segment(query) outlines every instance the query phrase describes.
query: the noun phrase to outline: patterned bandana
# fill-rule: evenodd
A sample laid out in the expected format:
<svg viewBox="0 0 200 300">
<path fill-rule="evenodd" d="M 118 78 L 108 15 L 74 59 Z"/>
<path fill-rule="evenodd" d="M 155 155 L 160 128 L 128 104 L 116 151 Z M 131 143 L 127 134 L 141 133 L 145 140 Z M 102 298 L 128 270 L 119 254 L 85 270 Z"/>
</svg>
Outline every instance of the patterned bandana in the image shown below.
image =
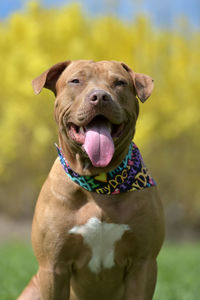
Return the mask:
<svg viewBox="0 0 200 300">
<path fill-rule="evenodd" d="M 55 144 L 59 155 L 60 161 L 66 173 L 74 182 L 78 184 L 85 189 L 89 191 L 95 192 L 99 194 L 116 194 L 138 190 L 139 190 L 153 186 L 157 185 L 156 184 L 145 166 L 141 155 L 139 150 L 136 145 L 132 142 L 130 145 L 128 153 L 120 165 L 115 169 L 107 173 L 101 173 L 97 175 L 87 176 L 83 176 L 76 173 L 71 169 L 63 154 L 61 149 Z"/>
</svg>

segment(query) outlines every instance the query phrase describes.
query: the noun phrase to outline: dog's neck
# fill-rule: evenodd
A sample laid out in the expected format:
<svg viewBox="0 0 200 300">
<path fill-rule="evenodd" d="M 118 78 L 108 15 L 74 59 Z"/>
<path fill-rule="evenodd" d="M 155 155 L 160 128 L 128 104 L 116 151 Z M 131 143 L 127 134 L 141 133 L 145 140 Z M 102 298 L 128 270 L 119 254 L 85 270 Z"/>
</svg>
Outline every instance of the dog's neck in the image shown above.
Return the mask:
<svg viewBox="0 0 200 300">
<path fill-rule="evenodd" d="M 120 141 L 116 147 L 114 155 L 112 160 L 109 164 L 109 165 L 103 168 L 99 167 L 94 167 L 89 159 L 89 158 L 83 150 L 75 145 L 71 142 L 71 144 L 60 132 L 59 135 L 59 144 L 62 150 L 62 152 L 65 158 L 68 162 L 71 168 L 77 173 L 84 176 L 90 176 L 97 175 L 100 173 L 105 172 L 107 173 L 113 170 L 118 167 L 128 152 L 129 146 L 132 140 L 132 134 L 127 134 L 127 136 L 121 141 Z"/>
<path fill-rule="evenodd" d="M 128 152 L 126 156 L 118 167 L 111 171 L 107 172 L 102 172 L 97 175 L 88 176 L 84 176 L 77 173 L 73 171 L 68 162 L 65 158 L 61 148 L 56 145 L 60 161 L 66 173 L 70 178 L 70 179 L 83 188 L 89 191 L 98 193 L 99 194 L 117 194 L 136 190 L 140 190 L 146 188 L 157 185 L 153 179 L 145 166 L 141 155 L 139 150 L 135 144 L 131 142 Z"/>
</svg>

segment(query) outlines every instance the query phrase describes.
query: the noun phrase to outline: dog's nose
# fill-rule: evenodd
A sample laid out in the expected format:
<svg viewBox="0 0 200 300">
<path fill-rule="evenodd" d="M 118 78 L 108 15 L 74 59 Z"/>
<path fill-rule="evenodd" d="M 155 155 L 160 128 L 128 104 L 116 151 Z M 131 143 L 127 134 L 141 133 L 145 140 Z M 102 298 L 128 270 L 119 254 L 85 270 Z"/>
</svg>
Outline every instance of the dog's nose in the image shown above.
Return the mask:
<svg viewBox="0 0 200 300">
<path fill-rule="evenodd" d="M 101 102 L 102 103 L 108 102 L 112 100 L 111 95 L 105 91 L 103 90 L 95 90 L 91 92 L 88 96 L 88 101 L 92 104 L 96 105 Z"/>
</svg>

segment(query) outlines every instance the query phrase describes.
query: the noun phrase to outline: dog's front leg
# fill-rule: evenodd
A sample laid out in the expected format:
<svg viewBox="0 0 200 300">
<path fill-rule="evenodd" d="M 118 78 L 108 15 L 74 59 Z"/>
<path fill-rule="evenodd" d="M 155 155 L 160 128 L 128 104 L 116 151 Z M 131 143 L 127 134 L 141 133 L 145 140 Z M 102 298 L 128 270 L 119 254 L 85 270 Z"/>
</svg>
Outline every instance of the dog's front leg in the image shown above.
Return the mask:
<svg viewBox="0 0 200 300">
<path fill-rule="evenodd" d="M 123 300 L 152 300 L 155 288 L 157 273 L 157 263 L 155 259 L 150 259 L 142 261 L 141 261 L 131 267 L 127 275 L 125 283 L 125 292 Z"/>
<path fill-rule="evenodd" d="M 63 273 L 59 271 L 51 269 L 51 268 L 40 267 L 38 272 L 39 286 L 41 296 L 41 300 L 69 300 L 70 294 L 70 277 L 69 273 Z"/>
</svg>

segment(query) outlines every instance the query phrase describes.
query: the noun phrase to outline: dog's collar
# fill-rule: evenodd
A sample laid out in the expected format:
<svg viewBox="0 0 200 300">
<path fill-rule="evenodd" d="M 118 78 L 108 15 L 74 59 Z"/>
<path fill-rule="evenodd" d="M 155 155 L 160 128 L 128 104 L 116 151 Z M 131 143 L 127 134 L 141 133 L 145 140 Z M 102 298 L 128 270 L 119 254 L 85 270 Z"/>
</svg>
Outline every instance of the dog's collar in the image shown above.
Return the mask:
<svg viewBox="0 0 200 300">
<path fill-rule="evenodd" d="M 115 169 L 107 173 L 101 173 L 97 175 L 89 176 L 83 176 L 78 174 L 71 169 L 60 148 L 55 144 L 59 155 L 60 161 L 66 173 L 70 178 L 72 180 L 83 188 L 89 191 L 95 192 L 99 194 L 116 194 L 138 190 L 139 190 L 153 186 L 157 185 L 156 184 L 144 164 L 142 157 L 138 148 L 134 143 L 131 143 L 129 149 L 128 153 L 120 165 Z"/>
</svg>

